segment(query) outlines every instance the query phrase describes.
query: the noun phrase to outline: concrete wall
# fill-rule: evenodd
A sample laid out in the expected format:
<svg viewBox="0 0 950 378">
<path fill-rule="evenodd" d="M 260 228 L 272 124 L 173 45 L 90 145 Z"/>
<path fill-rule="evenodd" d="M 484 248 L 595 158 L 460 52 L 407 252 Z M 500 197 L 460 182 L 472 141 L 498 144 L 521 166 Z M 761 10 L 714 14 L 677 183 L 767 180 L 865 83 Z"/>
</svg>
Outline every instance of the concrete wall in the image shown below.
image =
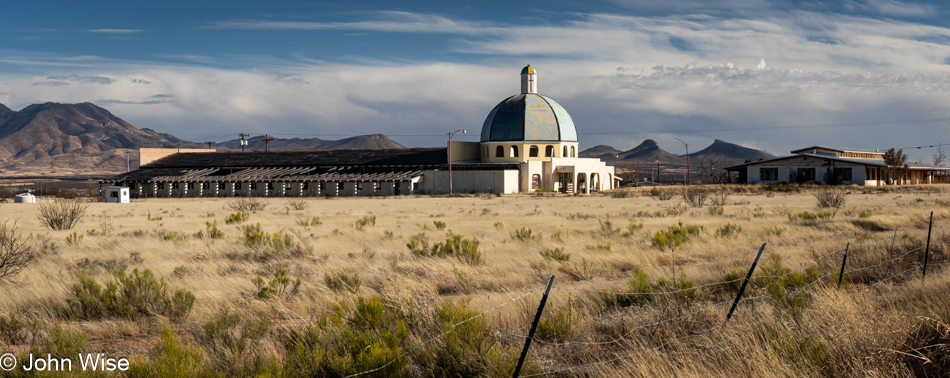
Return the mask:
<svg viewBox="0 0 950 378">
<path fill-rule="evenodd" d="M 480 160 L 480 143 L 476 142 L 452 141 L 449 149 L 451 150 L 451 160 L 454 162 L 476 162 Z"/>
<path fill-rule="evenodd" d="M 453 185 L 455 193 L 502 193 L 507 194 L 520 192 L 519 178 L 519 170 L 493 170 L 491 171 L 453 171 L 452 175 L 454 181 Z M 420 187 L 422 194 L 449 194 L 449 172 L 430 170 L 424 172 Z"/>
<path fill-rule="evenodd" d="M 792 175 L 796 175 L 799 168 L 815 168 L 815 180 L 810 182 L 826 183 L 825 178 L 826 173 L 834 168 L 851 168 L 852 172 L 852 179 L 843 183 L 865 184 L 868 182 L 866 178 L 866 170 L 864 165 L 841 162 L 834 162 L 834 167 L 827 165 L 828 161 L 811 157 L 802 157 L 781 161 L 751 165 L 747 167 L 747 183 L 759 183 L 766 184 L 795 182 Z M 778 175 L 776 180 L 761 180 L 760 173 L 762 168 L 774 168 L 778 170 Z"/>
</svg>

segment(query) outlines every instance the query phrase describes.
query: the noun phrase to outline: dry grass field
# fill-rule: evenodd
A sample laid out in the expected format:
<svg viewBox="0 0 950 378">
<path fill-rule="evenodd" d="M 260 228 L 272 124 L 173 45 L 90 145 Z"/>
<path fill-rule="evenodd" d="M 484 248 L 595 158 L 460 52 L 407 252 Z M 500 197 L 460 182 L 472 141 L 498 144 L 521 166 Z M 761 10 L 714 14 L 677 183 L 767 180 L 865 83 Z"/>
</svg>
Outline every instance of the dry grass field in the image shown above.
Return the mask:
<svg viewBox="0 0 950 378">
<path fill-rule="evenodd" d="M 552 195 L 435 197 L 264 199 L 265 209 L 239 213 L 235 199 L 152 199 L 125 204 L 90 203 L 78 225 L 69 230 L 49 230 L 37 219 L 38 205 L 6 203 L 0 207 L 0 218 L 32 242 L 37 256 L 24 271 L 0 279 L 0 353 L 70 355 L 83 351 L 133 359 L 130 376 L 344 376 L 380 368 L 362 376 L 511 376 L 549 276 L 556 278 L 522 375 L 631 377 L 788 376 L 945 376 L 950 374 L 950 273 L 950 191 L 940 185 L 881 190 L 852 187 L 841 209 L 816 207 L 815 189 L 766 190 L 748 187 L 716 187 L 700 208 L 683 203 L 679 188 L 662 189 L 677 193 L 670 198 L 646 189 L 581 197 Z M 725 317 L 761 244 L 768 243 L 752 280 L 730 321 Z M 926 280 L 921 277 L 930 211 L 935 217 Z M 851 243 L 844 286 L 836 286 L 846 243 Z"/>
</svg>

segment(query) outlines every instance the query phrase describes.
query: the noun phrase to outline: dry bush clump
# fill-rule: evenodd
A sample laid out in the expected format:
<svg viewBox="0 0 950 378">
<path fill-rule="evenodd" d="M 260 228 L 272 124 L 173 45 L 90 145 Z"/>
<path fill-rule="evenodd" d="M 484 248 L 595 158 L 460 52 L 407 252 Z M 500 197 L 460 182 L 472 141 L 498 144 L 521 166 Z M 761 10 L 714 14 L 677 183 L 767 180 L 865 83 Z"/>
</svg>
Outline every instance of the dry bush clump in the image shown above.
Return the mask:
<svg viewBox="0 0 950 378">
<path fill-rule="evenodd" d="M 16 274 L 28 267 L 36 256 L 33 244 L 31 238 L 25 237 L 18 232 L 16 222 L 11 222 L 7 220 L 0 222 L 0 279 Z"/>
<path fill-rule="evenodd" d="M 698 208 L 702 208 L 704 205 L 706 200 L 710 193 L 707 189 L 701 186 L 689 186 L 683 190 L 682 195 L 683 201 L 692 207 Z"/>
<path fill-rule="evenodd" d="M 240 197 L 229 200 L 226 205 L 226 208 L 235 211 L 247 211 L 251 212 L 256 211 L 264 211 L 269 203 L 264 198 L 256 197 Z"/>
<path fill-rule="evenodd" d="M 309 206 L 309 202 L 307 200 L 300 198 L 293 198 L 288 200 L 287 204 L 287 208 L 298 211 L 306 210 Z"/>
<path fill-rule="evenodd" d="M 58 200 L 54 202 L 40 203 L 37 206 L 38 212 L 37 217 L 43 225 L 52 230 L 67 230 L 72 229 L 84 216 L 90 204 L 81 202 L 74 200 Z"/>
<path fill-rule="evenodd" d="M 833 208 L 838 209 L 844 206 L 845 202 L 846 202 L 847 192 L 844 188 L 837 186 L 832 186 L 821 189 L 814 193 L 819 208 Z"/>
</svg>

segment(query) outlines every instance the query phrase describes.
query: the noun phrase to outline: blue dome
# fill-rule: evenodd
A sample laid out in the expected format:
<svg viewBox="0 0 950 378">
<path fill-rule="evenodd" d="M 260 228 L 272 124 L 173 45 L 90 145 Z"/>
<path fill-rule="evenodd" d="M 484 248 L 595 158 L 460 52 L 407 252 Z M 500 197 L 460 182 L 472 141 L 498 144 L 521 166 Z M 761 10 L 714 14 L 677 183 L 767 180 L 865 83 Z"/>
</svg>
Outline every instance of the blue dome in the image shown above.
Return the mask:
<svg viewBox="0 0 950 378">
<path fill-rule="evenodd" d="M 559 104 L 551 98 L 536 94 L 529 93 L 511 96 L 500 103 L 491 111 L 484 123 L 481 134 L 481 142 L 500 141 L 546 141 L 557 142 L 564 141 L 577 142 L 577 135 L 575 126 L 568 112 Z"/>
</svg>

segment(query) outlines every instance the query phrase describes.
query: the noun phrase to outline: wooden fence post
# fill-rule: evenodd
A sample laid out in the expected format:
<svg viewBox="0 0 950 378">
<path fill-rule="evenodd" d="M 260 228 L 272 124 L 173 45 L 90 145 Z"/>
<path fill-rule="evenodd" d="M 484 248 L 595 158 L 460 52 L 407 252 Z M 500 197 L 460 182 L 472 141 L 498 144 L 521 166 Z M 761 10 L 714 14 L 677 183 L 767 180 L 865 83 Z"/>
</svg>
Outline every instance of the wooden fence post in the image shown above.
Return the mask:
<svg viewBox="0 0 950 378">
<path fill-rule="evenodd" d="M 845 267 L 848 255 L 850 244 L 849 242 L 846 246 L 846 250 L 845 251 L 839 276 L 838 288 L 840 288 L 841 284 L 842 284 L 845 270 Z"/>
<path fill-rule="evenodd" d="M 515 370 L 513 374 L 513 378 L 519 377 L 520 371 L 526 358 L 529 348 L 541 316 L 554 280 L 553 274 L 549 279 L 544 293 L 539 305 L 539 307 L 526 339 L 524 346 Z"/>
<path fill-rule="evenodd" d="M 757 264 L 766 246 L 766 243 L 763 243 L 748 273 L 746 278 L 743 282 L 738 293 L 736 298 L 727 316 L 727 321 L 730 319 L 739 302 L 740 299 L 748 283 L 749 282 Z"/>
</svg>

